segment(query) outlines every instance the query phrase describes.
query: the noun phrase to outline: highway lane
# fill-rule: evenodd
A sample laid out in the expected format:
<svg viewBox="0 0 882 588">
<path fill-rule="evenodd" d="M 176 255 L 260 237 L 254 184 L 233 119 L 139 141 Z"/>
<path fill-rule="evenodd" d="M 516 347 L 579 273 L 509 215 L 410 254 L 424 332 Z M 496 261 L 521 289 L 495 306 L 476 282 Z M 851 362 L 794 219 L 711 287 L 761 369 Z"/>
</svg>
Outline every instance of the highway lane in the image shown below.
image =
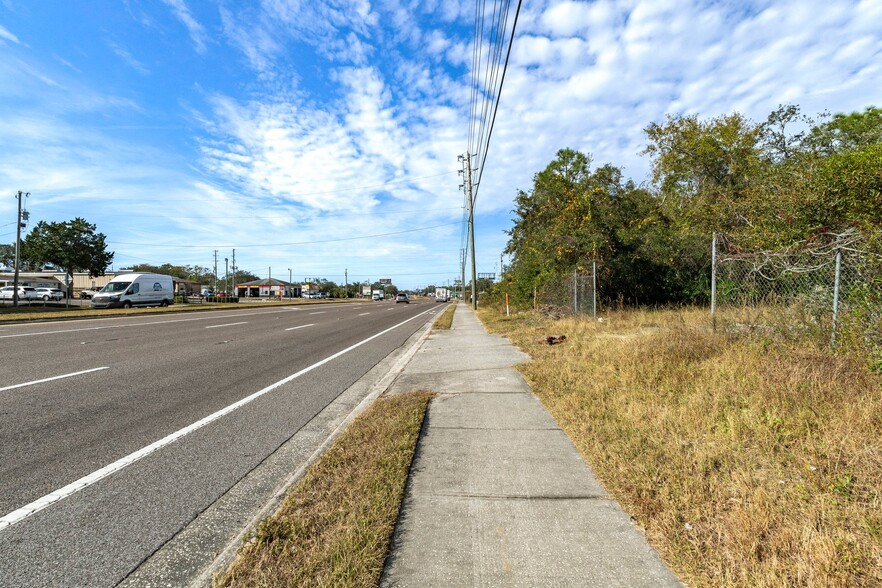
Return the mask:
<svg viewBox="0 0 882 588">
<path fill-rule="evenodd" d="M 0 326 L 0 447 L 0 516 L 6 515 L 205 417 L 388 329 L 385 333 L 312 370 L 51 506 L 0 530 L 0 585 L 113 585 L 282 444 L 324 407 L 414 332 L 438 309 L 429 304 L 398 305 L 381 303 L 239 309 L 215 313 L 156 315 L 84 321 Z M 34 381 L 97 368 L 107 368 L 29 385 Z"/>
</svg>

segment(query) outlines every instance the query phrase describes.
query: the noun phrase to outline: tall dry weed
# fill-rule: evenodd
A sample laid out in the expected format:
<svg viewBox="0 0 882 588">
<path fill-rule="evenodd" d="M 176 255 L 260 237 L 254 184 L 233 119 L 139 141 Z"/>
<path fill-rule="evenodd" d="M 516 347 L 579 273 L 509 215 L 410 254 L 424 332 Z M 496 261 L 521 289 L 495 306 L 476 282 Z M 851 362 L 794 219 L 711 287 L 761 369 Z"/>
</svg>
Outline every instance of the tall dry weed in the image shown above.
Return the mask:
<svg viewBox="0 0 882 588">
<path fill-rule="evenodd" d="M 485 311 L 480 315 L 489 326 L 509 336 L 535 359 L 521 368 L 534 390 L 585 457 L 610 492 L 638 522 L 675 571 L 691 586 L 882 586 L 882 379 L 868 370 L 861 358 L 837 356 L 790 338 L 712 333 L 707 326 L 707 314 L 699 311 L 636 311 L 611 314 L 603 323 L 576 319 L 553 321 L 522 314 L 504 321 Z M 566 344 L 552 347 L 535 344 L 540 336 L 566 334 Z"/>
</svg>

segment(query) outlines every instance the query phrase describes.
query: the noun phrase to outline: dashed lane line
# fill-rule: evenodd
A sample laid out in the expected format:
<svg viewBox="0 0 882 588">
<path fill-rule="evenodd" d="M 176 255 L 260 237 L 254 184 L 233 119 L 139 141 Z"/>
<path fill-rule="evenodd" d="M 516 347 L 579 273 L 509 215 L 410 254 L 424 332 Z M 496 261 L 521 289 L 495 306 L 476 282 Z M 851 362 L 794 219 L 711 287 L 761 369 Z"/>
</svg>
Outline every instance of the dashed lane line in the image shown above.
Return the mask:
<svg viewBox="0 0 882 588">
<path fill-rule="evenodd" d="M 109 369 L 109 366 L 105 366 L 81 371 L 37 380 L 4 387 L 0 387 L 0 392 L 13 389 L 61 379 L 98 371 Z"/>
</svg>

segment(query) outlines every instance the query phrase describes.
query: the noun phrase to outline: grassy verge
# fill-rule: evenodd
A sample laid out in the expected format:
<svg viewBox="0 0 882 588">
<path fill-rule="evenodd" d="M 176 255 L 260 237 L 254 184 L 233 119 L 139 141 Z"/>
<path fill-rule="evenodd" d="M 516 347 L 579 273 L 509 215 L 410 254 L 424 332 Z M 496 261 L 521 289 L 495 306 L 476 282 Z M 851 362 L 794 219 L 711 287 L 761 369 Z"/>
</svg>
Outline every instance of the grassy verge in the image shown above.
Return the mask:
<svg viewBox="0 0 882 588">
<path fill-rule="evenodd" d="M 438 330 L 449 330 L 451 327 L 454 313 L 456 308 L 456 304 L 449 304 L 448 306 L 441 315 L 435 322 L 433 325 L 433 329 Z"/>
<path fill-rule="evenodd" d="M 345 430 L 332 446 L 291 491 L 276 514 L 262 522 L 242 548 L 237 559 L 226 573 L 215 579 L 214 587 L 297 586 L 372 587 L 378 584 L 398 513 L 415 447 L 430 395 L 425 392 L 380 398 Z"/>
<path fill-rule="evenodd" d="M 645 530 L 648 538 L 678 575 L 691 586 L 882 586 L 882 377 L 867 370 L 864 359 L 839 356 L 796 341 L 782 341 L 758 334 L 735 336 L 709 332 L 706 311 L 613 312 L 603 323 L 573 319 L 554 321 L 529 313 L 510 317 L 487 308 L 478 314 L 490 329 L 506 335 L 535 359 L 520 368 L 540 399 L 566 431 L 608 489 Z M 541 337 L 564 334 L 565 343 L 552 346 L 538 344 Z"/>
</svg>

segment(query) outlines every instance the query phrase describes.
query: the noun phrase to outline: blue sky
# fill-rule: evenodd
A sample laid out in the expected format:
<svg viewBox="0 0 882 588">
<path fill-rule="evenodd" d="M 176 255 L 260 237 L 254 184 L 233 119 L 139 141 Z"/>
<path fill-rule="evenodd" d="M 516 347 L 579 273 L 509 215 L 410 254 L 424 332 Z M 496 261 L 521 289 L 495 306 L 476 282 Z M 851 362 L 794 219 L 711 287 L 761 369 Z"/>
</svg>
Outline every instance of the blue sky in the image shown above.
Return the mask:
<svg viewBox="0 0 882 588">
<path fill-rule="evenodd" d="M 213 266 L 216 249 L 220 274 L 235 247 L 237 266 L 263 277 L 323 277 L 337 282 L 389 278 L 403 289 L 443 283 L 458 276 L 463 216 L 458 157 L 467 150 L 474 2 L 447 0 L 332 1 L 132 0 L 0 0 L 0 243 L 14 241 L 15 192 L 27 191 L 31 221 L 65 221 L 80 216 L 97 225 L 115 253 L 114 270 L 138 263 Z M 811 0 L 735 2 L 672 0 L 571 2 L 527 0 L 523 5 L 477 203 L 476 234 L 477 272 L 498 272 L 516 191 L 530 188 L 533 174 L 547 166 L 559 148 L 570 147 L 592 154 L 595 164 L 613 163 L 638 183 L 648 179 L 649 161 L 638 154 L 646 144 L 642 129 L 669 114 L 695 114 L 703 118 L 738 111 L 759 122 L 781 103 L 797 103 L 805 114 L 852 111 L 882 105 L 882 1 Z"/>
</svg>

